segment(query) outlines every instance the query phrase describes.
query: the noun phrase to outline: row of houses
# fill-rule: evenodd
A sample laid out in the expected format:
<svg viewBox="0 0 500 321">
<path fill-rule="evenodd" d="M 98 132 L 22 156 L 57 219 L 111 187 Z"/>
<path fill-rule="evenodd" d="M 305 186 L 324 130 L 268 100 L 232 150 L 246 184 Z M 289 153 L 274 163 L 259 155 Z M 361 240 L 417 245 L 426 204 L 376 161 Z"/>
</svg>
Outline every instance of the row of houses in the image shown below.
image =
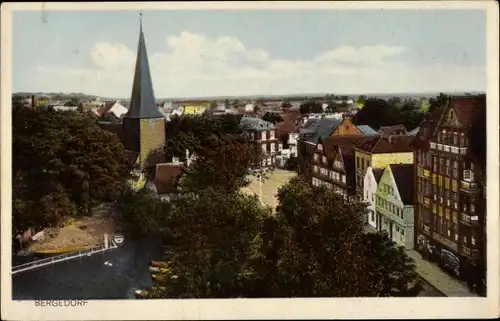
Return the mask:
<svg viewBox="0 0 500 321">
<path fill-rule="evenodd" d="M 423 257 L 434 262 L 453 275 L 468 282 L 471 287 L 485 289 L 486 221 L 484 186 L 478 181 L 478 177 L 485 177 L 477 156 L 470 151 L 469 136 L 472 129 L 485 130 L 484 125 L 474 121 L 475 115 L 485 110 L 485 97 L 466 96 L 462 97 L 452 97 L 423 123 L 420 128 L 407 132 L 404 126 L 381 127 L 378 132 L 364 130 L 352 124 L 348 118 L 338 123 L 322 119 L 316 127 L 305 124 L 299 132 L 298 143 L 300 174 L 314 185 L 327 185 L 349 201 L 356 200 L 366 202 L 368 206 L 367 225 L 374 230 L 386 231 L 394 242 L 406 248 L 418 250 Z"/>
</svg>

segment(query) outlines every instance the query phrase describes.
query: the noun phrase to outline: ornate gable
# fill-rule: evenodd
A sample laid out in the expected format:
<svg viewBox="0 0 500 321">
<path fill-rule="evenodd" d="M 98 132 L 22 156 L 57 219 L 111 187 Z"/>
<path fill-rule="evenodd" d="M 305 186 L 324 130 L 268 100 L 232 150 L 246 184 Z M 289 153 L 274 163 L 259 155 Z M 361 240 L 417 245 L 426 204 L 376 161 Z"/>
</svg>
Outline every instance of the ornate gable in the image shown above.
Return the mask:
<svg viewBox="0 0 500 321">
<path fill-rule="evenodd" d="M 439 126 L 448 127 L 462 127 L 462 125 L 460 122 L 454 109 L 450 107 L 448 107 L 446 111 L 443 113 L 443 117 L 441 119 L 439 123 Z"/>
<path fill-rule="evenodd" d="M 338 146 L 336 146 L 336 148 L 332 162 L 333 166 L 344 171 L 345 171 L 344 163 L 340 147 Z"/>
</svg>

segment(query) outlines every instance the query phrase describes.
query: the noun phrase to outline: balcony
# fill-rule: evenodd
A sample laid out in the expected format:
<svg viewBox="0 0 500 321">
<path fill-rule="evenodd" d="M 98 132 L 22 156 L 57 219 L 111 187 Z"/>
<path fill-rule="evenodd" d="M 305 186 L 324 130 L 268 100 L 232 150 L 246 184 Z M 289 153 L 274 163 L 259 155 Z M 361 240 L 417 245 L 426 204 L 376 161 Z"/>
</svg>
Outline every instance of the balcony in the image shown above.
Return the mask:
<svg viewBox="0 0 500 321">
<path fill-rule="evenodd" d="M 478 220 L 478 216 L 476 215 L 472 215 L 472 216 L 465 213 L 462 213 L 460 217 L 460 222 L 470 226 L 477 226 L 479 225 Z"/>
<path fill-rule="evenodd" d="M 456 147 L 451 145 L 447 145 L 439 143 L 434 142 L 430 142 L 430 147 L 431 149 L 459 155 L 463 155 L 467 154 L 468 148 L 466 147 Z"/>
<path fill-rule="evenodd" d="M 467 247 L 462 245 L 460 248 L 461 252 L 464 256 L 466 256 L 471 259 L 477 259 L 480 257 L 480 253 L 479 250 L 475 249 L 471 249 Z"/>
<path fill-rule="evenodd" d="M 467 193 L 471 193 L 470 194 L 478 192 L 478 184 L 464 181 L 461 181 L 460 184 L 460 190 Z"/>
</svg>

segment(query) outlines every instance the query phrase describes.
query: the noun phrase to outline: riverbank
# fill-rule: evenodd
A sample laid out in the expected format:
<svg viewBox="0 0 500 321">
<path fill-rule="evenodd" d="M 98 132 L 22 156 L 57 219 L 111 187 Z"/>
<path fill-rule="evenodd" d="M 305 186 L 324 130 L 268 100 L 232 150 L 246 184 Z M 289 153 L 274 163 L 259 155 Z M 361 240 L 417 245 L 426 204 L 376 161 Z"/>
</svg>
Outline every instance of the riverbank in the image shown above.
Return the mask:
<svg viewBox="0 0 500 321">
<path fill-rule="evenodd" d="M 55 254 L 60 254 L 84 250 L 90 248 L 104 244 L 104 234 L 112 235 L 117 232 L 117 227 L 116 220 L 108 213 L 112 204 L 102 204 L 92 210 L 92 216 L 88 216 L 68 218 L 64 221 L 62 227 L 54 229 L 47 229 L 43 241 L 34 243 L 25 249 L 25 252 L 50 255 Z"/>
</svg>

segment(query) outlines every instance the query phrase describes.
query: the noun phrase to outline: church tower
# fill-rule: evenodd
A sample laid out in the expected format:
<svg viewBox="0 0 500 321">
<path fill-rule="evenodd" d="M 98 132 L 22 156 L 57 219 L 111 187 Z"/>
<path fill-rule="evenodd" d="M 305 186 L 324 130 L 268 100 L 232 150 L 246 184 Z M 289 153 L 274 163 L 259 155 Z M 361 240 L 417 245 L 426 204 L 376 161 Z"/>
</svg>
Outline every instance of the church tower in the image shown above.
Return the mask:
<svg viewBox="0 0 500 321">
<path fill-rule="evenodd" d="M 124 133 L 126 137 L 124 144 L 126 149 L 138 153 L 137 163 L 142 168 L 145 162 L 152 151 L 163 146 L 165 142 L 165 119 L 156 106 L 146 47 L 142 26 L 142 13 L 141 16 L 139 41 L 130 106 L 127 113 L 124 115 L 122 124 Z"/>
</svg>

